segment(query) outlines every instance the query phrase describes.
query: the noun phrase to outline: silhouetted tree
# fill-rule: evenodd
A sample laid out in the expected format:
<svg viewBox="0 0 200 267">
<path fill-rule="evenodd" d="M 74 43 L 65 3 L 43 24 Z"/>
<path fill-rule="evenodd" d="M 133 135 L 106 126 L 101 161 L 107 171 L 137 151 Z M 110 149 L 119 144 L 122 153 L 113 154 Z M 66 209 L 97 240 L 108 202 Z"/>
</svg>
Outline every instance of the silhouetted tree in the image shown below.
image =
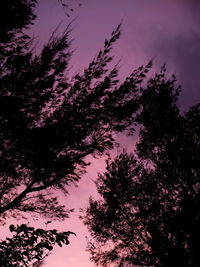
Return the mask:
<svg viewBox="0 0 200 267">
<path fill-rule="evenodd" d="M 1 221 L 4 222 L 9 215 L 15 217 L 29 213 L 36 213 L 47 218 L 62 219 L 67 218 L 69 211 L 64 206 L 60 205 L 54 193 L 59 189 L 67 195 L 69 186 L 79 180 L 88 164 L 85 158 L 90 155 L 102 155 L 105 150 L 113 147 L 114 143 L 113 133 L 129 129 L 133 120 L 132 115 L 137 108 L 137 103 L 133 101 L 135 97 L 135 92 L 140 85 L 152 63 L 135 71 L 119 86 L 117 78 L 117 66 L 109 71 L 108 64 L 113 59 L 110 53 L 113 45 L 120 35 L 120 25 L 112 33 L 110 39 L 106 40 L 103 48 L 82 73 L 77 75 L 70 80 L 67 77 L 67 70 L 71 54 L 69 35 L 70 31 L 69 27 L 59 36 L 53 33 L 48 42 L 40 52 L 35 53 L 34 41 L 23 31 L 34 23 L 35 15 L 34 10 L 37 0 L 23 0 L 11 1 L 3 0 L 0 6 L 0 19 L 1 23 L 0 36 L 0 166 L 0 207 Z M 11 239 L 7 245 L 9 250 L 15 250 Z"/>
<path fill-rule="evenodd" d="M 138 91 L 136 99 L 139 103 L 135 122 L 140 129 L 139 140 L 133 153 L 128 155 L 125 151 L 113 160 L 108 159 L 105 174 L 99 175 L 96 185 L 101 198 L 97 201 L 91 198 L 85 215 L 84 220 L 94 240 L 89 243 L 88 248 L 91 253 L 92 260 L 99 266 L 106 266 L 112 261 L 117 266 L 129 266 L 128 264 L 144 266 L 161 266 L 170 267 L 185 266 L 200 266 L 200 249 L 199 245 L 200 235 L 200 129 L 200 105 L 192 106 L 188 112 L 181 113 L 177 105 L 180 88 L 176 87 L 175 76 L 167 80 L 164 66 L 161 71 L 148 81 L 146 85 Z"/>
<path fill-rule="evenodd" d="M 31 19 L 24 20 L 16 30 L 12 25 L 12 35 L 5 43 L 1 42 L 0 71 L 0 122 L 1 126 L 0 145 L 0 179 L 1 183 L 0 194 L 0 214 L 4 214 L 8 211 L 38 212 L 51 217 L 64 218 L 66 214 L 63 206 L 59 206 L 55 198 L 53 198 L 47 189 L 60 189 L 67 194 L 67 188 L 70 184 L 78 181 L 87 164 L 84 159 L 87 155 L 102 154 L 105 150 L 113 147 L 113 132 L 122 131 L 131 125 L 133 113 L 138 104 L 132 100 L 135 98 L 135 91 L 142 81 L 151 64 L 134 71 L 121 86 L 117 86 L 117 71 L 116 67 L 109 72 L 106 68 L 113 57 L 109 55 L 113 43 L 120 37 L 120 25 L 112 33 L 111 38 L 105 41 L 104 47 L 84 71 L 81 75 L 76 75 L 70 83 L 66 76 L 66 72 L 71 55 L 68 29 L 59 37 L 53 34 L 48 43 L 43 48 L 39 55 L 34 55 L 32 47 L 34 41 L 21 31 L 31 23 Z M 34 18 L 31 7 L 27 17 Z M 31 4 L 36 1 L 22 1 L 18 2 Z"/>
<path fill-rule="evenodd" d="M 11 266 L 15 267 L 26 266 L 38 266 L 41 262 L 49 253 L 52 250 L 54 245 L 57 244 L 61 247 L 63 243 L 64 244 L 68 245 L 69 241 L 68 239 L 69 235 L 75 233 L 69 232 L 62 232 L 60 233 L 56 230 L 44 230 L 39 228 L 37 229 L 24 224 L 15 226 L 10 224 L 10 231 L 15 233 L 12 238 L 6 238 L 6 240 L 0 242 L 0 266 L 7 267 Z"/>
</svg>

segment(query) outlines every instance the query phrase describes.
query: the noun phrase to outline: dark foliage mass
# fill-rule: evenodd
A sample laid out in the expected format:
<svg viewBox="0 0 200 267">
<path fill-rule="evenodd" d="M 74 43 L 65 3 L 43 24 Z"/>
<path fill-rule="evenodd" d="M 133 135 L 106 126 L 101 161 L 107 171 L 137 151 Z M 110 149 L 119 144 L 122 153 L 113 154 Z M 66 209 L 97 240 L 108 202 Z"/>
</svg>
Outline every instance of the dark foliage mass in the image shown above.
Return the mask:
<svg viewBox="0 0 200 267">
<path fill-rule="evenodd" d="M 61 232 L 61 233 L 56 230 L 44 230 L 39 228 L 37 229 L 23 224 L 15 226 L 10 224 L 10 231 L 14 233 L 13 237 L 0 242 L 0 266 L 7 267 L 14 266 L 12 267 L 38 266 L 42 260 L 46 257 L 53 248 L 54 245 L 57 244 L 61 247 L 63 244 L 68 245 L 69 241 L 68 239 L 69 235 L 75 233 L 69 232 Z"/>
<path fill-rule="evenodd" d="M 98 202 L 91 198 L 84 219 L 94 240 L 88 244 L 92 260 L 99 266 L 108 266 L 112 262 L 116 266 L 135 266 L 177 267 L 200 266 L 200 249 L 199 245 L 200 235 L 200 128 L 200 105 L 193 106 L 186 113 L 181 113 L 177 104 L 180 88 L 176 86 L 175 77 L 167 79 L 164 66 L 160 72 L 148 81 L 146 86 L 137 91 L 136 96 L 138 107 L 135 123 L 139 126 L 139 140 L 132 154 L 123 153 L 112 161 L 108 160 L 105 173 L 99 176 L 96 185 L 101 198 Z"/>
<path fill-rule="evenodd" d="M 90 155 L 101 155 L 108 149 L 112 148 L 114 144 L 113 133 L 125 130 L 130 131 L 134 117 L 134 113 L 137 109 L 136 93 L 152 63 L 135 70 L 120 86 L 117 79 L 117 66 L 110 70 L 108 65 L 113 59 L 110 54 L 113 45 L 120 36 L 120 25 L 113 31 L 110 38 L 105 41 L 103 48 L 82 73 L 77 75 L 70 80 L 67 76 L 67 71 L 72 54 L 69 37 L 70 31 L 70 26 L 60 35 L 54 32 L 45 46 L 38 52 L 35 46 L 35 40 L 30 38 L 26 31 L 33 24 L 36 17 L 35 10 L 38 0 L 3 0 L 0 6 L 0 127 L 0 206 L 1 223 L 5 221 L 8 216 L 17 217 L 27 213 L 55 219 L 63 219 L 67 217 L 69 212 L 64 206 L 60 205 L 55 194 L 56 189 L 68 194 L 68 188 L 72 183 L 76 183 L 85 171 L 87 164 L 85 158 Z M 18 250 L 23 250 L 24 243 L 18 246 L 17 240 L 21 240 L 21 233 L 23 233 L 26 241 L 38 231 L 30 228 L 23 232 L 16 232 L 14 238 L 1 243 L 2 261 L 12 250 L 13 264 L 17 258 Z M 31 250 L 23 256 L 21 262 L 18 257 L 17 267 L 23 265 L 24 256 L 28 263 L 33 257 L 37 258 L 40 252 L 35 250 L 33 255 Z M 48 238 L 50 232 L 46 231 L 40 238 Z M 54 241 L 49 240 L 48 247 Z"/>
<path fill-rule="evenodd" d="M 49 41 L 38 55 L 34 55 L 33 41 L 28 35 L 24 34 L 23 29 L 33 23 L 35 17 L 33 11 L 35 1 L 15 1 L 25 6 L 23 16 L 21 6 L 18 17 L 22 19 L 21 23 L 15 23 L 6 29 L 8 38 L 0 44 L 1 51 L 0 56 L 0 122 L 1 126 L 0 145 L 0 179 L 1 183 L 0 192 L 0 213 L 4 214 L 8 211 L 38 212 L 49 217 L 53 216 L 59 218 L 67 217 L 67 212 L 64 207 L 59 205 L 56 198 L 52 198 L 50 189 L 60 189 L 67 193 L 67 188 L 70 184 L 78 181 L 87 164 L 84 159 L 89 155 L 102 154 L 105 150 L 113 147 L 113 131 L 123 131 L 132 124 L 132 115 L 138 105 L 134 100 L 136 89 L 142 81 L 151 64 L 134 71 L 125 81 L 122 85 L 118 85 L 116 68 L 109 71 L 106 66 L 112 59 L 110 53 L 113 43 L 120 37 L 120 25 L 112 33 L 110 39 L 106 40 L 103 48 L 84 71 L 69 81 L 66 75 L 71 54 L 68 28 L 61 36 L 52 35 Z M 19 6 L 13 4 L 13 8 L 2 10 L 2 12 L 9 12 Z"/>
</svg>

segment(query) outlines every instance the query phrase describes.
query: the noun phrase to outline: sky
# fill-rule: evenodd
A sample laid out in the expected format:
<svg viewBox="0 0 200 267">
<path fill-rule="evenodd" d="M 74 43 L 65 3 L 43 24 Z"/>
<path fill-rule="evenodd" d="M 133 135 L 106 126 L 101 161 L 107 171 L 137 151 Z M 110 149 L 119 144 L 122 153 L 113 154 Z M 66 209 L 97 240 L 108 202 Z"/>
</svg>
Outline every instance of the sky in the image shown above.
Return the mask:
<svg viewBox="0 0 200 267">
<path fill-rule="evenodd" d="M 183 110 L 192 105 L 200 102 L 200 81 L 199 77 L 200 63 L 200 1 L 196 0 L 81 0 L 82 6 L 78 7 L 78 0 L 69 0 L 69 4 L 74 8 L 74 12 L 70 12 L 70 17 L 67 17 L 63 9 L 57 0 L 39 0 L 39 4 L 37 10 L 38 17 L 34 26 L 29 32 L 38 38 L 38 47 L 45 43 L 58 24 L 61 23 L 59 30 L 62 32 L 73 19 L 71 36 L 72 42 L 72 47 L 75 51 L 71 61 L 71 65 L 70 74 L 80 72 L 85 68 L 103 45 L 105 38 L 107 38 L 115 27 L 123 20 L 122 27 L 122 36 L 115 46 L 113 52 L 117 63 L 120 59 L 119 70 L 121 80 L 132 72 L 132 70 L 141 65 L 146 64 L 149 60 L 154 59 L 154 71 L 159 70 L 160 66 L 166 63 L 169 74 L 176 73 L 178 82 L 182 85 L 182 92 L 179 103 L 180 106 Z M 102 172 L 105 167 L 104 158 L 92 160 L 92 165 L 88 168 L 88 172 L 79 183 L 77 187 L 70 187 L 70 196 L 66 198 L 61 197 L 62 202 L 71 208 L 76 208 L 75 212 L 69 219 L 64 222 L 53 222 L 48 228 L 56 228 L 62 230 L 69 230 L 75 232 L 77 236 L 71 237 L 69 246 L 64 246 L 62 249 L 57 247 L 47 259 L 44 266 L 51 267 L 93 267 L 95 265 L 89 261 L 89 254 L 85 251 L 86 245 L 86 241 L 85 236 L 88 235 L 86 228 L 78 218 L 79 214 L 78 209 L 81 207 L 86 207 L 88 199 L 90 195 L 96 196 L 94 181 L 98 172 Z M 116 137 L 121 144 L 121 148 L 115 148 L 111 153 L 116 156 L 122 148 L 126 148 L 130 150 L 134 148 L 136 137 L 127 138 L 123 134 Z"/>
</svg>

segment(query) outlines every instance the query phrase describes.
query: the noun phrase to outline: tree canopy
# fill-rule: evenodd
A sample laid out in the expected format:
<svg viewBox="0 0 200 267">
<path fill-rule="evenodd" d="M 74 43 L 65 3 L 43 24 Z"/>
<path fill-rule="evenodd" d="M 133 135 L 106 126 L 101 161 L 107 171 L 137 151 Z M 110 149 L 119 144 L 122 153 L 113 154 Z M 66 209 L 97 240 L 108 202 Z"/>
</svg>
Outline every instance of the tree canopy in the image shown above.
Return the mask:
<svg viewBox="0 0 200 267">
<path fill-rule="evenodd" d="M 0 242 L 0 262 L 1 266 L 6 267 L 12 266 L 15 267 L 19 267 L 30 266 L 39 267 L 42 261 L 49 253 L 53 248 L 54 245 L 57 244 L 61 247 L 63 244 L 67 245 L 70 243 L 68 238 L 70 234 L 75 234 L 69 231 L 65 232 L 59 232 L 55 229 L 51 230 L 45 230 L 40 228 L 36 229 L 25 224 L 15 226 L 10 224 L 10 231 L 14 233 L 13 238 L 8 238 Z"/>
<path fill-rule="evenodd" d="M 88 248 L 91 253 L 91 259 L 99 266 L 109 266 L 110 262 L 117 266 L 161 266 L 170 267 L 185 266 L 200 266 L 199 248 L 200 230 L 199 232 L 200 217 L 200 104 L 193 106 L 186 112 L 181 112 L 177 104 L 180 88 L 176 83 L 175 77 L 167 78 L 165 65 L 159 72 L 137 91 L 135 100 L 139 104 L 134 121 L 139 129 L 139 140 L 132 154 L 124 152 L 112 160 L 108 159 L 106 171 L 99 175 L 96 185 L 100 196 L 100 200 L 90 199 L 89 205 L 84 216 L 84 220 L 93 238 L 88 244 Z"/>
<path fill-rule="evenodd" d="M 105 150 L 113 147 L 113 132 L 118 131 L 123 131 L 132 124 L 132 115 L 136 108 L 137 102 L 133 101 L 136 89 L 140 84 L 145 74 L 151 66 L 151 63 L 135 71 L 119 86 L 117 79 L 117 67 L 108 71 L 108 63 L 113 60 L 110 54 L 113 43 L 120 37 L 120 24 L 112 33 L 110 38 L 105 41 L 104 47 L 81 74 L 76 75 L 70 80 L 67 76 L 67 68 L 72 55 L 69 37 L 70 31 L 69 26 L 62 35 L 58 36 L 54 33 L 47 44 L 43 47 L 41 53 L 35 55 L 33 47 L 35 41 L 22 31 L 34 21 L 34 5 L 37 1 L 18 1 L 22 5 L 26 6 L 24 17 L 16 15 L 23 20 L 5 29 L 8 37 L 1 41 L 1 48 L 0 64 L 1 68 L 0 77 L 0 121 L 1 125 L 0 146 L 0 179 L 1 183 L 0 194 L 1 203 L 0 208 L 0 213 L 4 214 L 8 211 L 40 212 L 45 215 L 60 218 L 64 217 L 68 214 L 64 210 L 50 194 L 48 188 L 60 189 L 67 193 L 67 187 L 72 183 L 78 181 L 86 166 L 85 157 L 94 154 L 102 154 Z M 2 10 L 1 12 L 10 12 L 13 8 Z M 15 8 L 20 8 L 16 4 Z"/>
</svg>

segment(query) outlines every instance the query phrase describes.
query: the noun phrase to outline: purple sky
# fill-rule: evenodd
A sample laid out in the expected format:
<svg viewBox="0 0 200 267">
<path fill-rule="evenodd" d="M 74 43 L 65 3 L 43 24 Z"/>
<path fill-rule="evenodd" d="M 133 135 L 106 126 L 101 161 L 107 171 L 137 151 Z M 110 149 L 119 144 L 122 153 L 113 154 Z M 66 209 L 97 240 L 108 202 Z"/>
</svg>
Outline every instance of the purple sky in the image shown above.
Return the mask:
<svg viewBox="0 0 200 267">
<path fill-rule="evenodd" d="M 64 29 L 71 20 L 76 17 L 72 32 L 73 46 L 76 50 L 72 59 L 71 64 L 72 68 L 70 73 L 81 71 L 90 61 L 102 46 L 104 41 L 123 18 L 122 34 L 121 38 L 115 46 L 114 53 L 116 62 L 121 59 L 120 68 L 120 77 L 122 78 L 129 74 L 133 69 L 143 64 L 147 63 L 150 59 L 155 58 L 154 70 L 158 70 L 163 63 L 166 63 L 169 73 L 176 73 L 179 83 L 183 86 L 183 90 L 179 105 L 183 108 L 195 103 L 200 102 L 200 81 L 199 77 L 200 61 L 200 1 L 190 0 L 82 0 L 82 7 L 76 7 L 78 1 L 74 0 L 68 0 L 75 9 L 70 18 L 65 15 L 61 6 L 59 6 L 57 0 L 39 0 L 38 17 L 36 24 L 32 30 L 33 36 L 38 36 L 39 46 L 47 40 L 51 33 L 60 22 L 62 22 L 60 30 Z M 86 242 L 85 235 L 88 235 L 86 229 L 78 219 L 78 208 L 86 206 L 89 195 L 95 194 L 95 187 L 92 180 L 94 180 L 98 171 L 103 171 L 104 167 L 104 159 L 94 160 L 87 173 L 80 182 L 78 188 L 71 187 L 71 194 L 68 199 L 61 198 L 67 206 L 77 208 L 77 210 L 71 218 L 63 223 L 57 222 L 48 226 L 76 232 L 77 237 L 72 237 L 70 245 L 61 249 L 57 248 L 53 251 L 51 256 L 46 260 L 45 266 L 52 267 L 90 267 L 95 266 L 89 260 L 89 254 L 85 252 Z M 122 135 L 117 138 L 122 143 L 122 147 L 129 147 L 130 148 L 134 146 L 134 138 L 126 138 Z M 118 154 L 118 149 L 113 150 L 113 154 Z"/>
</svg>

